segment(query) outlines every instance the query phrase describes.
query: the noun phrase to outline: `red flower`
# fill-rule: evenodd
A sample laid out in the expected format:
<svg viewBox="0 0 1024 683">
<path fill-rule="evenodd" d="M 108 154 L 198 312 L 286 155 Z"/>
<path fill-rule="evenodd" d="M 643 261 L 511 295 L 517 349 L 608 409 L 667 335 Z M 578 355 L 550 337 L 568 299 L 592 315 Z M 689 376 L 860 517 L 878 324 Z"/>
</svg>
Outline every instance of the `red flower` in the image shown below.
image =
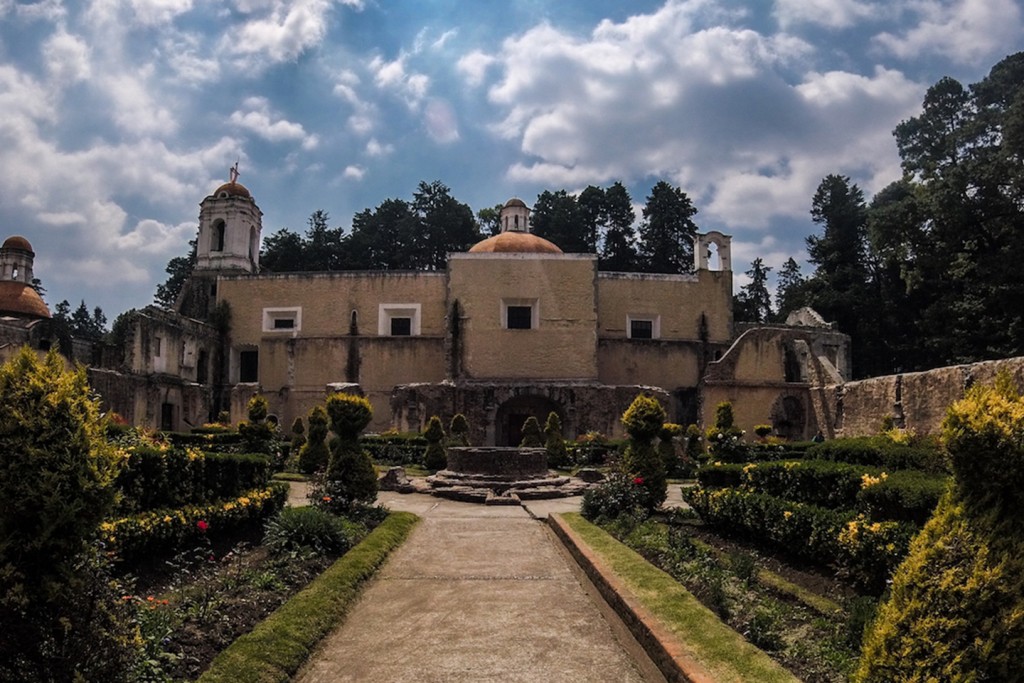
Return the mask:
<svg viewBox="0 0 1024 683">
<path fill-rule="evenodd" d="M 208 523 L 204 520 L 200 520 L 197 522 L 197 526 L 200 531 L 205 533 L 209 527 Z"/>
<path fill-rule="evenodd" d="M 641 485 L 644 483 L 644 479 L 642 477 L 638 476 L 633 479 L 633 484 L 637 485 Z"/>
<path fill-rule="evenodd" d="M 330 503 L 332 500 L 333 499 L 329 496 L 323 496 L 322 500 L 325 502 Z"/>
</svg>

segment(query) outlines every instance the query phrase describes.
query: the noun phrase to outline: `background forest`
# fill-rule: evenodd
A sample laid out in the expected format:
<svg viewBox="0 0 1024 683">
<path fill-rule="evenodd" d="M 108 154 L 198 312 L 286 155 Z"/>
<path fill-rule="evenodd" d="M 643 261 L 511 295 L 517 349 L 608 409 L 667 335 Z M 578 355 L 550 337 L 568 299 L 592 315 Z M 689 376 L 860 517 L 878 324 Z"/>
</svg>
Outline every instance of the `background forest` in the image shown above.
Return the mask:
<svg viewBox="0 0 1024 683">
<path fill-rule="evenodd" d="M 811 272 L 804 276 L 796 256 L 788 259 L 777 272 L 774 297 L 769 288 L 772 269 L 756 258 L 746 273 L 750 280 L 735 295 L 735 320 L 751 322 L 781 322 L 794 309 L 809 305 L 852 337 L 854 376 L 872 376 L 1024 354 L 1024 283 L 1018 268 L 1024 260 L 1024 52 L 1002 59 L 982 81 L 966 86 L 944 77 L 926 92 L 921 115 L 899 123 L 894 132 L 904 174 L 868 200 L 861 189 L 841 172 L 826 176 L 811 199 L 810 217 L 817 230 L 805 239 Z M 327 213 L 315 210 L 303 235 L 286 227 L 264 238 L 260 267 L 270 272 L 384 269 L 444 269 L 447 252 L 464 251 L 482 238 L 498 232 L 499 205 L 476 211 L 453 197 L 443 182 L 421 182 L 410 200 L 390 199 L 354 215 L 350 232 L 330 225 Z M 533 232 L 558 244 L 566 252 L 598 253 L 600 270 L 635 272 L 684 273 L 692 271 L 696 208 L 684 191 L 664 181 L 655 183 L 637 219 L 628 190 L 618 181 L 606 187 L 589 186 L 576 195 L 563 190 L 541 192 L 533 204 Z M 170 260 L 167 281 L 157 288 L 156 303 L 171 306 L 195 259 L 195 243 L 191 254 Z"/>
</svg>

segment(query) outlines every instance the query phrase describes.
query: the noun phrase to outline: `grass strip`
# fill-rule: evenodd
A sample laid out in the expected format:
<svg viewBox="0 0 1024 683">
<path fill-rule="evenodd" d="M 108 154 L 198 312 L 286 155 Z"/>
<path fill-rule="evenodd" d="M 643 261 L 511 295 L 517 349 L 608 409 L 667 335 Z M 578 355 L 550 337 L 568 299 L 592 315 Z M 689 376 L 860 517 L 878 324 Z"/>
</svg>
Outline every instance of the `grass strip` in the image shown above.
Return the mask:
<svg viewBox="0 0 1024 683">
<path fill-rule="evenodd" d="M 779 593 L 784 594 L 825 616 L 831 616 L 842 610 L 841 605 L 835 601 L 806 589 L 788 580 L 779 574 L 764 568 L 758 568 L 753 578 L 760 584 Z M 696 548 L 712 553 L 719 561 L 730 562 L 728 554 L 699 539 L 691 537 L 690 540 Z"/>
<path fill-rule="evenodd" d="M 299 472 L 293 472 L 284 471 L 275 473 L 271 478 L 276 481 L 297 482 L 307 482 L 310 480 L 310 476 Z"/>
<path fill-rule="evenodd" d="M 404 541 L 420 518 L 408 512 L 393 512 L 361 542 L 248 633 L 240 637 L 216 657 L 204 674 L 197 680 L 201 683 L 285 683 L 300 668 L 323 637 L 339 624 L 356 598 L 363 583 L 371 577 L 391 552 Z"/>
<path fill-rule="evenodd" d="M 560 518 L 617 577 L 640 605 L 657 619 L 664 628 L 681 643 L 690 656 L 717 682 L 797 683 L 797 678 L 725 624 L 672 577 L 649 562 L 577 513 L 566 513 Z"/>
</svg>

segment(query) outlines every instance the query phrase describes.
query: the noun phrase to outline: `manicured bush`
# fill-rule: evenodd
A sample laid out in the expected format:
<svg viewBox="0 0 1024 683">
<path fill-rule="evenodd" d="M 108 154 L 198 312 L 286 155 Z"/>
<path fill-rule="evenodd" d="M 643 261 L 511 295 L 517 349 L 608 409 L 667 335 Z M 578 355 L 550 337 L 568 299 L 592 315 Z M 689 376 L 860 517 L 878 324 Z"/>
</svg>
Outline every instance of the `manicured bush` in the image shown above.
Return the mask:
<svg viewBox="0 0 1024 683">
<path fill-rule="evenodd" d="M 659 433 L 658 450 L 662 458 L 667 476 L 675 478 L 687 478 L 693 476 L 697 461 L 687 456 L 685 452 L 680 452 L 679 441 L 683 434 L 683 429 L 681 425 L 673 423 L 664 423 Z"/>
<path fill-rule="evenodd" d="M 305 434 L 305 427 L 301 417 L 297 416 L 293 422 L 291 429 L 291 439 L 289 451 L 291 458 L 290 467 L 298 467 L 298 455 L 305 444 L 307 440 Z"/>
<path fill-rule="evenodd" d="M 807 450 L 806 457 L 810 459 L 830 460 L 855 464 L 884 467 L 890 470 L 913 469 L 939 473 L 947 470 L 945 457 L 939 449 L 926 445 L 904 445 L 895 443 L 885 437 L 875 436 L 838 439 L 817 444 Z"/>
<path fill-rule="evenodd" d="M 911 470 L 895 470 L 888 477 L 868 486 L 863 486 L 857 495 L 857 508 L 873 520 L 907 521 L 922 527 L 931 516 L 936 508 L 940 499 L 950 485 L 950 477 L 942 474 L 935 474 Z"/>
<path fill-rule="evenodd" d="M 429 419 L 422 435 L 428 444 L 424 456 L 424 465 L 427 469 L 435 471 L 441 470 L 445 468 L 447 464 L 447 456 L 446 449 L 443 444 L 445 435 L 441 420 L 438 416 L 433 416 Z"/>
<path fill-rule="evenodd" d="M 326 411 L 331 421 L 331 429 L 335 435 L 331 442 L 331 453 L 324 476 L 323 491 L 318 503 L 334 512 L 343 512 L 360 503 L 371 502 L 375 499 L 377 491 L 377 477 L 370 456 L 360 447 L 359 434 L 372 420 L 372 409 L 368 400 L 364 397 L 346 394 L 334 394 L 326 400 Z"/>
<path fill-rule="evenodd" d="M 308 428 L 308 439 L 299 451 L 298 461 L 299 471 L 309 474 L 316 472 L 326 467 L 330 454 L 326 441 L 328 434 L 328 414 L 322 405 L 313 406 L 307 418 Z"/>
<path fill-rule="evenodd" d="M 0 604 L 0 681 L 124 680 L 135 652 L 126 613 L 118 607 L 116 589 L 93 545 L 101 521 L 114 509 L 115 497 L 114 483 L 124 456 L 106 441 L 98 403 L 88 384 L 84 367 L 66 371 L 63 358 L 53 350 L 43 360 L 26 347 L 0 369 Z"/>
<path fill-rule="evenodd" d="M 647 494 L 645 506 L 648 510 L 652 511 L 661 505 L 667 497 L 667 476 L 662 456 L 653 442 L 661 430 L 665 420 L 665 411 L 656 398 L 639 394 L 623 415 L 622 422 L 630 438 L 623 455 L 622 464 L 625 473 L 644 488 Z"/>
<path fill-rule="evenodd" d="M 547 451 L 548 463 L 549 467 L 558 468 L 562 468 L 568 466 L 568 453 L 562 433 L 562 426 L 561 421 L 556 412 L 552 411 L 548 416 L 544 427 L 545 443 L 545 447 Z"/>
<path fill-rule="evenodd" d="M 354 530 L 351 524 L 342 518 L 313 506 L 303 506 L 292 508 L 286 508 L 267 522 L 263 542 L 271 552 L 279 555 L 291 552 L 301 552 L 323 555 L 342 554 L 350 547 Z"/>
<path fill-rule="evenodd" d="M 273 454 L 277 453 L 275 434 L 275 426 L 267 421 L 268 409 L 267 399 L 261 395 L 255 395 L 248 402 L 248 422 L 242 421 L 238 426 L 238 431 L 241 436 L 246 450 L 250 452 Z"/>
<path fill-rule="evenodd" d="M 705 489 L 714 489 L 738 487 L 743 484 L 743 470 L 744 464 L 715 462 L 705 464 L 697 470 L 696 476 L 699 486 Z"/>
<path fill-rule="evenodd" d="M 954 483 L 919 536 L 913 542 L 910 553 L 893 578 L 891 592 L 866 638 L 855 681 L 870 683 L 899 680 L 916 681 L 1023 681 L 1024 675 L 1020 657 L 1024 647 L 1024 513 L 1021 505 L 1024 480 L 1024 400 L 1004 375 L 991 387 L 973 387 L 951 407 L 943 424 L 943 439 L 952 464 Z"/>
<path fill-rule="evenodd" d="M 536 448 L 543 447 L 543 443 L 542 432 L 538 421 L 535 416 L 530 416 L 524 422 L 522 428 L 522 438 L 520 443 L 520 447 L 529 448 Z"/>
<path fill-rule="evenodd" d="M 424 465 L 427 442 L 420 433 L 412 433 L 406 434 L 394 432 L 388 432 L 380 434 L 365 434 L 360 437 L 360 442 L 364 450 L 368 452 L 374 462 L 390 465 Z"/>
</svg>

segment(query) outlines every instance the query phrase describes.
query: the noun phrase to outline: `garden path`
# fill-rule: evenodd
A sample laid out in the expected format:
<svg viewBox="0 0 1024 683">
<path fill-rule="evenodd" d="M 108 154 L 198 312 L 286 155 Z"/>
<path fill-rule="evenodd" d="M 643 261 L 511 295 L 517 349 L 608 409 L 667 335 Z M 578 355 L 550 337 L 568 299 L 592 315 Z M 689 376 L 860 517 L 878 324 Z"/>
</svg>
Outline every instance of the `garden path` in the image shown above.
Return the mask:
<svg viewBox="0 0 1024 683">
<path fill-rule="evenodd" d="M 326 638 L 322 646 L 296 679 L 299 683 L 479 681 L 528 682 L 614 681 L 631 682 L 660 679 L 633 640 L 619 631 L 624 627 L 605 616 L 607 610 L 588 584 L 581 583 L 550 529 L 537 519 L 551 511 L 578 506 L 578 499 L 536 506 L 533 514 L 522 507 L 486 506 L 454 502 L 417 494 L 405 495 L 381 493 L 381 501 L 392 509 L 413 511 L 423 519 L 410 536 L 378 572 L 340 628 Z"/>
</svg>

